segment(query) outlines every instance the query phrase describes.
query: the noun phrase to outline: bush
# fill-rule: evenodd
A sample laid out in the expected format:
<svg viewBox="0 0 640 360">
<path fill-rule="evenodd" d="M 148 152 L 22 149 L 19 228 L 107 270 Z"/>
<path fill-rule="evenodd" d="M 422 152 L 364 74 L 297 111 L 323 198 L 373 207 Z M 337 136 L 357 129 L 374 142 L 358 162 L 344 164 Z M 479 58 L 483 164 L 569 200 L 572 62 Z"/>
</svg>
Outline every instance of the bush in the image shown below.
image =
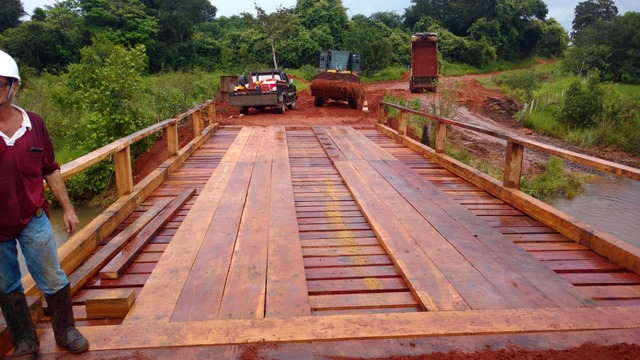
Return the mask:
<svg viewBox="0 0 640 360">
<path fill-rule="evenodd" d="M 589 77 L 586 87 L 581 80 L 573 82 L 569 87 L 566 94 L 564 104 L 558 113 L 557 118 L 559 122 L 565 124 L 571 128 L 587 128 L 596 125 L 603 113 L 604 91 L 601 86 L 598 74 L 595 74 Z"/>
<path fill-rule="evenodd" d="M 527 70 L 521 70 L 508 73 L 496 79 L 496 83 L 499 85 L 504 85 L 513 90 L 514 90 L 515 96 L 519 101 L 526 102 L 533 100 L 534 92 L 540 89 L 542 85 L 541 75 L 534 69 Z"/>
</svg>

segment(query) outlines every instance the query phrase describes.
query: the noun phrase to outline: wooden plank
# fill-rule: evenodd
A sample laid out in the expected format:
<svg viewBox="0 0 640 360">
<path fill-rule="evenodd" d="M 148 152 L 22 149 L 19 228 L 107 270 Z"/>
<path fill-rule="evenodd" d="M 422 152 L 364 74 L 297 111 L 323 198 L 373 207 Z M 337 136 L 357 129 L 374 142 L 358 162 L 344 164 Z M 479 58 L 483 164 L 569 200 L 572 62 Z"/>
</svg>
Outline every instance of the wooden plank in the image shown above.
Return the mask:
<svg viewBox="0 0 640 360">
<path fill-rule="evenodd" d="M 394 266 L 346 266 L 344 267 L 322 268 L 309 268 L 305 269 L 306 277 L 308 280 L 327 279 L 363 278 L 372 277 L 396 277 L 401 275 Z"/>
<path fill-rule="evenodd" d="M 239 157 L 238 161 L 227 185 L 224 189 L 218 206 L 208 225 L 206 232 L 194 235 L 202 239 L 200 250 L 191 267 L 186 281 L 171 316 L 171 321 L 213 320 L 217 318 L 223 296 L 238 232 L 242 218 L 248 190 L 256 158 L 264 129 L 254 128 L 246 145 Z"/>
<path fill-rule="evenodd" d="M 583 250 L 561 251 L 541 251 L 531 252 L 531 255 L 537 259 L 542 261 L 561 260 L 605 260 L 607 260 L 600 255 L 588 249 Z"/>
<path fill-rule="evenodd" d="M 122 319 L 127 315 L 135 300 L 135 292 L 131 289 L 114 289 L 108 292 L 103 292 L 93 298 L 86 299 L 86 311 L 88 319 Z"/>
<path fill-rule="evenodd" d="M 633 273 L 562 273 L 561 276 L 575 285 L 640 285 L 640 276 Z"/>
<path fill-rule="evenodd" d="M 208 231 L 213 217 L 218 210 L 225 189 L 230 181 L 236 167 L 239 158 L 247 143 L 252 132 L 252 128 L 243 128 L 212 175 L 194 204 L 182 225 L 176 233 L 171 243 L 165 252 L 163 257 L 156 267 L 136 301 L 136 304 L 124 320 L 122 324 L 151 321 L 169 320 L 189 275 L 190 269 L 204 240 L 204 234 Z M 172 279 L 168 284 L 165 279 Z"/>
<path fill-rule="evenodd" d="M 253 168 L 242 213 L 242 219 L 240 223 L 227 276 L 223 284 L 224 290 L 217 316 L 211 318 L 226 319 L 257 318 L 264 318 L 265 306 L 267 269 L 268 240 L 269 236 L 269 223 L 270 215 L 269 206 L 272 183 L 271 175 L 273 146 L 274 138 L 273 127 L 263 130 L 260 140 L 260 146 L 257 152 L 257 158 L 253 164 Z M 213 305 L 217 299 L 212 297 Z"/>
<path fill-rule="evenodd" d="M 142 251 L 144 246 L 164 227 L 175 214 L 195 193 L 195 189 L 186 189 L 172 201 L 158 214 L 154 217 L 152 221 L 119 251 L 99 273 L 100 277 L 104 279 L 116 279 L 125 272 L 126 269 Z"/>
<path fill-rule="evenodd" d="M 297 226 L 296 211 L 292 189 L 291 170 L 289 162 L 289 152 L 286 132 L 283 127 L 277 127 L 274 132 L 273 166 L 271 175 L 272 179 L 270 195 L 269 242 L 268 252 L 269 264 L 267 270 L 267 284 L 265 317 L 302 316 L 310 316 L 310 311 L 306 281 L 304 275 L 304 266 L 302 258 L 301 241 Z"/>
<path fill-rule="evenodd" d="M 640 299 L 640 285 L 626 285 L 618 286 L 615 285 L 611 286 L 581 286 L 579 289 L 589 296 L 595 299 L 605 300 L 614 299 Z"/>
<path fill-rule="evenodd" d="M 330 257 L 350 255 L 386 255 L 384 248 L 378 244 L 371 246 L 350 246 L 328 247 L 321 247 L 303 248 L 302 253 L 304 257 Z"/>
<path fill-rule="evenodd" d="M 73 295 L 95 275 L 100 271 L 102 267 L 110 261 L 126 244 L 146 227 L 170 203 L 171 199 L 162 199 L 135 221 L 105 245 L 86 262 L 81 265 L 78 269 L 68 276 L 71 286 L 71 291 Z"/>
<path fill-rule="evenodd" d="M 402 278 L 398 277 L 394 278 L 373 278 L 351 279 L 335 280 L 337 279 L 310 281 L 308 283 L 308 290 L 310 295 L 336 294 L 345 293 L 371 293 L 397 291 L 408 291 L 408 289 Z"/>
<path fill-rule="evenodd" d="M 143 327 L 138 324 L 124 324 L 120 326 L 87 327 L 80 330 L 91 341 L 92 351 L 97 351 L 114 349 L 155 348 L 169 344 L 175 347 L 234 344 L 253 344 L 335 340 L 370 339 L 418 337 L 427 338 L 436 336 L 489 335 L 503 334 L 513 336 L 517 334 L 540 333 L 558 333 L 568 331 L 595 331 L 621 329 L 635 332 L 640 322 L 640 312 L 638 307 L 603 307 L 497 310 L 379 314 L 282 318 L 273 318 L 227 321 L 209 321 L 182 323 L 150 323 Z M 55 350 L 56 346 L 51 333 L 43 344 L 43 353 Z"/>
<path fill-rule="evenodd" d="M 386 255 L 379 255 L 363 256 L 357 255 L 330 257 L 308 257 L 304 258 L 304 262 L 305 268 L 320 267 L 332 267 L 374 265 L 392 265 L 393 263 L 391 259 Z"/>
<path fill-rule="evenodd" d="M 380 243 L 378 239 L 374 237 L 357 238 L 353 238 L 319 239 L 309 239 L 301 240 L 301 244 L 304 249 L 302 250 L 317 247 L 328 247 L 351 246 L 366 246 L 379 245 Z"/>
<path fill-rule="evenodd" d="M 410 307 L 415 306 L 415 300 L 412 294 L 408 291 L 404 292 L 379 293 L 372 296 L 369 294 L 348 294 L 326 295 L 317 295 L 309 296 L 310 305 L 313 310 L 319 309 L 328 310 L 350 309 L 368 307 L 382 308 L 399 307 Z"/>
<path fill-rule="evenodd" d="M 529 252 L 544 251 L 577 251 L 588 250 L 588 248 L 583 245 L 573 242 L 550 242 L 552 243 L 545 242 L 540 243 L 519 243 L 519 246 Z"/>
<path fill-rule="evenodd" d="M 360 205 L 374 230 L 388 253 L 410 284 L 409 285 L 423 307 L 430 310 L 445 310 L 464 309 L 468 307 L 460 295 L 425 253 L 421 251 L 419 246 L 411 236 L 402 226 L 384 204 L 367 185 L 370 179 L 362 179 L 350 163 L 342 161 L 338 161 L 334 164 L 352 190 L 353 196 Z"/>
<path fill-rule="evenodd" d="M 600 272 L 621 271 L 625 269 L 620 266 L 615 264 L 605 259 L 600 260 L 566 260 L 544 261 L 544 264 L 551 269 L 557 272 Z"/>
</svg>

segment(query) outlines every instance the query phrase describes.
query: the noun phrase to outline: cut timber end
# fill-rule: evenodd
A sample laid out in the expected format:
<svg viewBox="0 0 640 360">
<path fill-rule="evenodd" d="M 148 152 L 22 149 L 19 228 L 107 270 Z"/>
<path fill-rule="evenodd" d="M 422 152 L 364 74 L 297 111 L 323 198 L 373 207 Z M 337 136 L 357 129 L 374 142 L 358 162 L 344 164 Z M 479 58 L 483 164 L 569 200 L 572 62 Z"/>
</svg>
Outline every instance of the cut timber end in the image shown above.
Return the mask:
<svg viewBox="0 0 640 360">
<path fill-rule="evenodd" d="M 88 319 L 102 319 L 106 318 L 113 319 L 124 319 L 131 308 L 135 300 L 135 293 L 133 289 L 116 289 L 101 293 L 97 297 L 86 300 L 86 310 Z"/>
</svg>

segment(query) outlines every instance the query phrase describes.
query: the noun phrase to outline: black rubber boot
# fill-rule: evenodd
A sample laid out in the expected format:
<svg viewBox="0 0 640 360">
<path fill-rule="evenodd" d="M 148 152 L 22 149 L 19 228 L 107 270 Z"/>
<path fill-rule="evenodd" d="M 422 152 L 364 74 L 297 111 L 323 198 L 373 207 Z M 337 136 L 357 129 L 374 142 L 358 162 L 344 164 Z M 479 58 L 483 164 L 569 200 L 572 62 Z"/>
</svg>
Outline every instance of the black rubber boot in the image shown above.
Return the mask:
<svg viewBox="0 0 640 360">
<path fill-rule="evenodd" d="M 89 349 L 89 343 L 75 327 L 75 323 L 73 315 L 70 286 L 69 284 L 62 289 L 52 295 L 46 296 L 49 312 L 54 333 L 57 344 L 72 353 L 81 353 Z"/>
<path fill-rule="evenodd" d="M 14 348 L 12 359 L 25 360 L 29 360 L 34 359 L 39 349 L 39 340 L 29 310 L 25 295 L 21 292 L 13 292 L 8 294 L 0 294 L 0 305 L 9 331 L 12 337 Z"/>
</svg>

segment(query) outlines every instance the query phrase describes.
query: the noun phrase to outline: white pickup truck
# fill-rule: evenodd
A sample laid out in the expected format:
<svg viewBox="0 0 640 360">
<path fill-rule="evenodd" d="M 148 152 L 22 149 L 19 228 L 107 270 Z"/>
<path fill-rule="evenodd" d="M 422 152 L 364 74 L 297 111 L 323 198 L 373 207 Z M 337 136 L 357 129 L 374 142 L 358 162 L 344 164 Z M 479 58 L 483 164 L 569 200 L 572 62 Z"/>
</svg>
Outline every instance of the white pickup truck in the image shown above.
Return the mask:
<svg viewBox="0 0 640 360">
<path fill-rule="evenodd" d="M 284 114 L 287 108 L 291 110 L 295 109 L 297 98 L 296 88 L 293 83 L 282 70 L 269 70 L 265 71 L 253 71 L 239 77 L 238 84 L 229 95 L 230 104 L 240 109 L 240 113 L 244 115 L 248 114 L 251 107 L 260 110 L 270 107 L 276 108 L 279 113 Z"/>
</svg>

